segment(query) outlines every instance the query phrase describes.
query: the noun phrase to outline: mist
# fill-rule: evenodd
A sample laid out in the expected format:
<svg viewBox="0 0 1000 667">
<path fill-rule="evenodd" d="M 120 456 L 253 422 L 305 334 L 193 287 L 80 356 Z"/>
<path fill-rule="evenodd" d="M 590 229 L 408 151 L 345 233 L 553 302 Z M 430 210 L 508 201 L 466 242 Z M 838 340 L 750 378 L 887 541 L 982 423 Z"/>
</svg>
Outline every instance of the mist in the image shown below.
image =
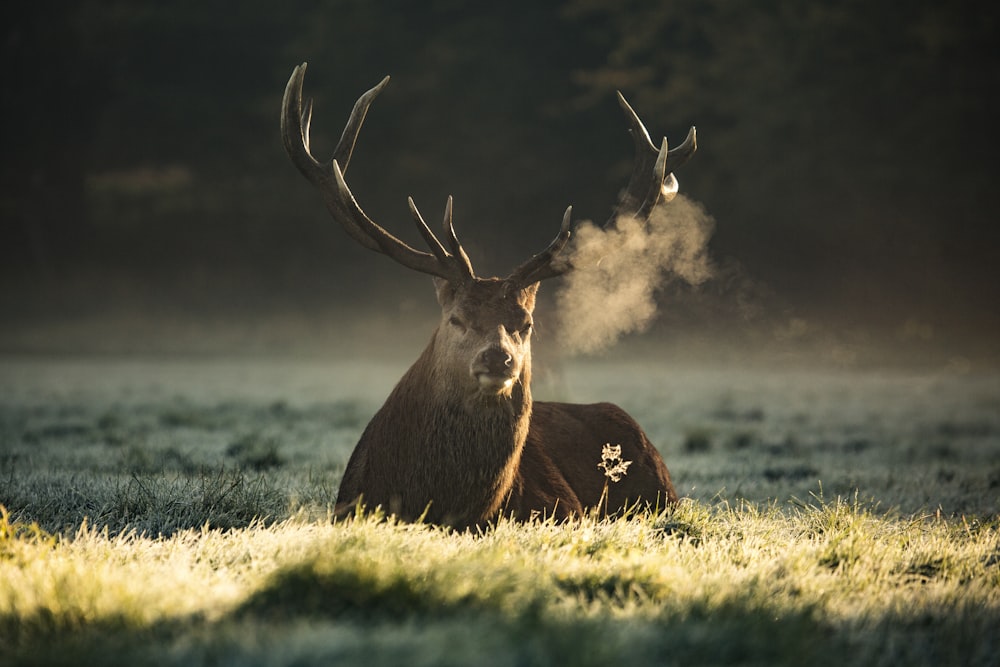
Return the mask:
<svg viewBox="0 0 1000 667">
<path fill-rule="evenodd" d="M 624 334 L 644 332 L 656 318 L 660 305 L 657 300 L 658 293 L 669 281 L 681 281 L 691 286 L 699 286 L 714 275 L 708 246 L 714 227 L 714 220 L 701 205 L 681 195 L 671 201 L 658 203 L 646 222 L 627 215 L 619 216 L 614 223 L 603 228 L 587 221 L 577 228 L 569 259 L 575 268 L 566 276 L 556 298 L 558 324 L 564 352 L 568 354 L 591 354 L 613 346 Z"/>
</svg>

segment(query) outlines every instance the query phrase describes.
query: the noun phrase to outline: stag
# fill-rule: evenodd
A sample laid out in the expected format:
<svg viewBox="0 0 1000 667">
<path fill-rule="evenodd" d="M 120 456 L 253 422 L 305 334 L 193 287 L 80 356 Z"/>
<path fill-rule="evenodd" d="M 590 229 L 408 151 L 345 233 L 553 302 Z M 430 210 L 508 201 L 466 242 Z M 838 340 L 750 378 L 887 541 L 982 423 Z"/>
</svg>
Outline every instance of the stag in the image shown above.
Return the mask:
<svg viewBox="0 0 1000 667">
<path fill-rule="evenodd" d="M 523 263 L 504 278 L 477 276 L 453 226 L 451 196 L 444 211 L 443 242 L 431 230 L 409 197 L 409 211 L 430 252 L 415 249 L 390 233 L 364 213 L 344 179 L 368 107 L 388 83 L 388 76 L 358 99 L 331 159 L 320 163 L 310 151 L 311 100 L 303 102 L 304 63 L 294 69 L 284 92 L 281 122 L 284 145 L 294 165 L 321 193 L 331 215 L 356 242 L 412 270 L 432 276 L 442 317 L 425 350 L 403 376 L 366 427 L 351 456 L 339 488 L 336 511 L 344 514 L 360 506 L 379 507 L 405 521 L 421 520 L 462 529 L 487 525 L 505 515 L 522 521 L 545 515 L 561 520 L 595 511 L 618 517 L 633 508 L 664 508 L 678 501 L 666 464 L 639 425 L 621 408 L 610 403 L 586 405 L 532 400 L 530 384 L 532 321 L 539 281 L 561 275 L 575 268 L 562 254 L 570 237 L 571 207 L 566 209 L 558 234 L 546 248 Z M 672 172 L 696 151 L 694 127 L 680 146 L 668 150 L 666 138 L 657 149 L 635 112 L 618 93 L 637 150 L 632 174 L 607 225 L 622 213 L 644 219 L 658 202 L 673 198 L 678 188 Z M 632 461 L 621 481 L 610 484 L 599 466 L 605 445 L 620 445 L 622 461 Z"/>
</svg>

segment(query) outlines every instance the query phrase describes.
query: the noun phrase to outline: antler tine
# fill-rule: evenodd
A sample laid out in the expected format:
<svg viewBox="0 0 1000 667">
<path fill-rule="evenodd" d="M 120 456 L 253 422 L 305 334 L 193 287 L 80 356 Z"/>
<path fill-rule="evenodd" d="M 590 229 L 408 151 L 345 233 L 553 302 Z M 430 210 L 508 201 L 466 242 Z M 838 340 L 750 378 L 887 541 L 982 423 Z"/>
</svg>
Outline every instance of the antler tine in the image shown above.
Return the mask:
<svg viewBox="0 0 1000 667">
<path fill-rule="evenodd" d="M 606 227 L 614 223 L 618 215 L 629 214 L 646 217 L 662 196 L 672 197 L 677 191 L 676 179 L 672 175 L 672 171 L 686 162 L 696 151 L 696 129 L 691 127 L 684 142 L 670 151 L 665 137 L 659 149 L 654 146 L 644 125 L 622 94 L 618 91 L 618 100 L 629 124 L 629 132 L 632 136 L 635 146 L 635 158 L 631 175 L 627 186 L 620 196 L 613 215 L 604 225 Z"/>
<path fill-rule="evenodd" d="M 506 281 L 519 287 L 524 287 L 548 278 L 559 276 L 571 270 L 572 266 L 567 259 L 557 263 L 558 257 L 567 244 L 571 235 L 570 226 L 572 214 L 572 205 L 565 210 L 558 235 L 549 244 L 546 249 L 532 257 L 514 270 Z"/>
<path fill-rule="evenodd" d="M 385 76 L 378 84 L 366 92 L 356 101 L 351 114 L 335 150 L 332 159 L 338 162 L 341 167 L 342 173 L 346 173 L 360 129 L 365 119 L 370 105 L 390 80 L 390 76 Z"/>
<path fill-rule="evenodd" d="M 664 137 L 651 174 L 652 178 L 648 181 L 648 189 L 640 207 L 634 214 L 642 221 L 648 217 L 661 196 L 665 196 L 668 201 L 676 195 L 678 184 L 672 173 L 669 174 L 669 185 L 667 181 L 666 163 L 669 154 L 667 139 Z"/>
<path fill-rule="evenodd" d="M 306 100 L 300 115 L 300 130 L 301 140 L 306 152 L 311 155 L 310 140 L 310 132 L 313 104 L 313 100 L 310 98 Z"/>
<path fill-rule="evenodd" d="M 447 200 L 445 213 L 443 220 L 443 228 L 451 249 L 452 254 L 468 277 L 473 277 L 474 275 L 470 259 L 458 239 L 454 229 L 452 213 L 453 209 L 453 199 L 450 194 Z"/>
<path fill-rule="evenodd" d="M 419 272 L 437 276 L 452 281 L 464 281 L 466 276 L 454 262 L 441 262 L 436 255 L 416 250 L 387 231 L 369 218 L 360 207 L 346 183 L 338 163 L 334 160 L 332 165 L 337 187 L 337 197 L 333 198 L 327 195 L 327 190 L 323 190 L 329 210 L 342 224 L 348 233 L 366 247 L 389 257 L 401 265 Z M 432 250 L 437 249 L 432 245 Z"/>
<path fill-rule="evenodd" d="M 697 149 L 697 132 L 695 126 L 691 126 L 683 142 L 679 145 L 669 151 L 668 160 L 668 173 L 670 173 L 684 164 L 693 156 Z"/>
<path fill-rule="evenodd" d="M 463 277 L 469 279 L 474 278 L 474 272 L 470 260 L 458 241 L 452 226 L 452 197 L 448 196 L 444 220 L 445 229 L 454 240 L 459 252 L 452 254 L 448 253 L 423 219 L 411 197 L 407 198 L 410 210 L 418 229 L 435 256 L 440 263 L 455 266 Z"/>
<path fill-rule="evenodd" d="M 309 132 L 312 113 L 311 99 L 303 107 L 302 95 L 304 76 L 307 64 L 303 63 L 294 69 L 285 89 L 282 105 L 281 123 L 283 143 L 292 161 L 302 174 L 319 189 L 332 216 L 354 240 L 369 249 L 386 255 L 407 268 L 450 280 L 463 281 L 471 274 L 471 267 L 466 256 L 463 260 L 468 269 L 453 261 L 441 261 L 438 251 L 444 252 L 437 240 L 430 244 L 432 253 L 416 250 L 391 234 L 368 217 L 357 202 L 344 179 L 344 172 L 349 164 L 358 135 L 371 103 L 390 80 L 386 77 L 357 100 L 331 160 L 323 164 L 311 154 Z"/>
<path fill-rule="evenodd" d="M 447 252 L 425 222 L 416 206 L 412 197 L 408 197 L 407 199 L 411 214 L 419 231 L 432 252 L 439 261 L 446 262 L 449 256 Z"/>
<path fill-rule="evenodd" d="M 281 126 L 283 144 L 293 163 L 310 182 L 316 183 L 322 177 L 323 166 L 311 155 L 309 145 L 309 133 L 312 105 L 311 99 L 303 110 L 302 95 L 303 81 L 306 63 L 295 67 L 285 89 L 282 103 Z"/>
<path fill-rule="evenodd" d="M 327 163 L 321 163 L 311 154 L 310 143 L 310 131 L 313 103 L 312 99 L 303 101 L 303 88 L 307 62 L 294 68 L 286 87 L 283 98 L 281 124 L 284 147 L 297 167 L 314 184 L 321 177 L 331 173 L 332 162 L 336 161 L 340 164 L 342 173 L 346 172 L 352 155 L 354 146 L 370 105 L 390 80 L 389 76 L 384 77 L 379 83 L 364 94 L 357 100 L 332 157 Z"/>
</svg>

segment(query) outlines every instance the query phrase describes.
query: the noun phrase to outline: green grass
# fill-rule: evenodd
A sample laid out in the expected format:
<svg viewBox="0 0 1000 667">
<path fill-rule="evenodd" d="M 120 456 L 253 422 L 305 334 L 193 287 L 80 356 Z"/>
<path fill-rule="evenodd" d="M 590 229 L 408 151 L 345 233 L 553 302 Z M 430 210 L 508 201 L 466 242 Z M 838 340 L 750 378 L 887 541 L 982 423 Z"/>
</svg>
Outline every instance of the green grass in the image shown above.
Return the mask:
<svg viewBox="0 0 1000 667">
<path fill-rule="evenodd" d="M 222 655 L 240 664 L 322 664 L 335 658 L 360 664 L 589 664 L 666 662 L 708 664 L 842 664 L 848 654 L 850 664 L 995 664 L 995 629 L 1000 621 L 1000 534 L 998 524 L 884 516 L 858 504 L 814 502 L 800 507 L 735 507 L 686 502 L 671 514 L 614 523 L 587 520 L 569 525 L 504 523 L 480 536 L 369 519 L 334 524 L 296 519 L 229 530 L 185 530 L 164 539 L 118 534 L 85 525 L 72 536 L 54 538 L 35 526 L 0 523 L 0 629 L 5 653 L 17 663 L 198 664 Z"/>
<path fill-rule="evenodd" d="M 295 380 L 235 382 L 205 391 L 208 376 L 218 382 L 220 364 L 200 364 L 166 383 L 167 367 L 152 386 L 140 386 L 124 367 L 101 361 L 103 385 L 91 387 L 92 367 L 84 366 L 76 385 L 65 361 L 0 365 L 0 511 L 0 664 L 479 665 L 703 664 L 708 665 L 996 665 L 1000 652 L 1000 515 L 997 510 L 1000 418 L 997 378 L 833 375 L 676 374 L 674 380 L 631 373 L 628 388 L 587 370 L 576 371 L 577 401 L 591 391 L 625 403 L 660 445 L 685 500 L 672 512 L 611 523 L 587 519 L 564 525 L 503 523 L 477 536 L 368 516 L 334 524 L 328 514 L 347 455 L 384 387 L 352 384 L 338 396 L 336 372 L 325 391 Z"/>
</svg>

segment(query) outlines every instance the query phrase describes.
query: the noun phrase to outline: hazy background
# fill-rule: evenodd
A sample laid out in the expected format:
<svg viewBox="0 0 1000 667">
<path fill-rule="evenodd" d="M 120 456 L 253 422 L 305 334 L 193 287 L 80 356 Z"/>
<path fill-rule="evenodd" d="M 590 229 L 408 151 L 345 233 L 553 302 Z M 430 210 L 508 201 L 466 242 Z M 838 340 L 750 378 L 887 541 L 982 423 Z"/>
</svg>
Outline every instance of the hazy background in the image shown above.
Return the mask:
<svg viewBox="0 0 1000 667">
<path fill-rule="evenodd" d="M 560 2 L 200 2 L 19 3 L 4 10 L 0 201 L 0 352 L 310 352 L 411 351 L 425 344 L 436 310 L 430 281 L 354 245 L 328 217 L 319 196 L 293 168 L 281 147 L 278 120 L 282 91 L 294 64 L 310 61 L 305 92 L 314 97 L 313 150 L 327 158 L 356 97 L 389 73 L 394 78 L 368 115 L 347 180 L 372 218 L 418 246 L 405 204 L 411 194 L 427 218 L 438 220 L 447 195 L 455 195 L 456 227 L 480 274 L 502 274 L 549 242 L 570 203 L 577 219 L 605 220 L 630 168 L 632 147 L 613 91 L 623 90 L 653 135 L 680 142 L 691 124 L 699 128 L 699 153 L 677 173 L 682 192 L 708 216 L 710 279 L 690 281 L 662 277 L 654 282 L 656 312 L 642 337 L 633 334 L 614 349 L 738 359 L 759 353 L 853 365 L 910 361 L 968 369 L 1000 361 L 1000 282 L 996 182 L 998 146 L 998 11 L 991 2 L 826 0 L 737 3 L 721 0 L 567 0 Z M 540 344 L 554 350 L 559 336 L 559 281 L 551 281 L 538 314 Z"/>
</svg>

